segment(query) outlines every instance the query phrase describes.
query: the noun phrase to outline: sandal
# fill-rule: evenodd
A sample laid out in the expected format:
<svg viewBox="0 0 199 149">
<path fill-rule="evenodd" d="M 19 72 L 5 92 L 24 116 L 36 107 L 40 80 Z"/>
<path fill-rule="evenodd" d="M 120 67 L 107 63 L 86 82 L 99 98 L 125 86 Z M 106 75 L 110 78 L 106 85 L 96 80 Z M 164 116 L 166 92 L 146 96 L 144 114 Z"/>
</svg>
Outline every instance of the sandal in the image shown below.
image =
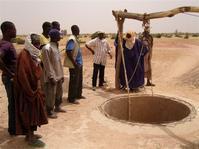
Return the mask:
<svg viewBox="0 0 199 149">
<path fill-rule="evenodd" d="M 45 145 L 45 143 L 40 140 L 34 139 L 30 140 L 29 139 L 28 143 L 30 146 L 35 147 L 44 147 Z"/>
<path fill-rule="evenodd" d="M 33 137 L 33 139 L 38 139 L 42 138 L 42 136 L 38 134 L 34 134 Z M 28 141 L 29 137 L 27 135 L 25 138 L 25 141 Z"/>
</svg>

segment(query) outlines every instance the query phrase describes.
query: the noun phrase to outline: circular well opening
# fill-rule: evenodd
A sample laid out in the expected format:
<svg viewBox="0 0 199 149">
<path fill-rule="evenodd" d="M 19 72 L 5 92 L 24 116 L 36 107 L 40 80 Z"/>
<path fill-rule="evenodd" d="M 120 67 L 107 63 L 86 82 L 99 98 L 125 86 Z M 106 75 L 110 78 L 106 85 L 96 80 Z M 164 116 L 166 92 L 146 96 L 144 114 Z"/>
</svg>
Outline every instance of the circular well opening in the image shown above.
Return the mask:
<svg viewBox="0 0 199 149">
<path fill-rule="evenodd" d="M 100 107 L 104 114 L 109 117 L 114 119 L 121 120 L 129 122 L 142 123 L 156 124 L 169 123 L 179 121 L 187 117 L 191 112 L 191 107 L 193 108 L 190 104 L 185 102 L 185 101 L 177 99 L 172 97 L 168 97 L 157 95 L 151 96 L 147 95 L 144 95 L 140 96 L 134 96 L 130 97 L 130 103 L 128 97 L 129 96 L 117 97 L 109 100 L 104 103 Z M 129 102 L 130 104 L 132 106 L 129 106 Z"/>
</svg>

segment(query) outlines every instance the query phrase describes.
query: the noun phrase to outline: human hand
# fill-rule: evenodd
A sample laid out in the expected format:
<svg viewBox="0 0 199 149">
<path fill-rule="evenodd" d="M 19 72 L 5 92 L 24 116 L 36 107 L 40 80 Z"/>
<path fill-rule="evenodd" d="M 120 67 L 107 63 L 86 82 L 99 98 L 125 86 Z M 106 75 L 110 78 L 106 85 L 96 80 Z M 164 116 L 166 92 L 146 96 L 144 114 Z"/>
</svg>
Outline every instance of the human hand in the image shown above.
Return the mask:
<svg viewBox="0 0 199 149">
<path fill-rule="evenodd" d="M 109 55 L 110 59 L 112 59 L 112 55 L 110 53 Z"/>
<path fill-rule="evenodd" d="M 50 78 L 50 83 L 53 85 L 55 85 L 56 81 L 54 78 Z"/>
<path fill-rule="evenodd" d="M 9 77 L 14 78 L 15 74 L 9 71 L 8 73 Z"/>
<path fill-rule="evenodd" d="M 62 84 L 64 81 L 64 77 L 62 77 L 61 80 Z"/>
</svg>

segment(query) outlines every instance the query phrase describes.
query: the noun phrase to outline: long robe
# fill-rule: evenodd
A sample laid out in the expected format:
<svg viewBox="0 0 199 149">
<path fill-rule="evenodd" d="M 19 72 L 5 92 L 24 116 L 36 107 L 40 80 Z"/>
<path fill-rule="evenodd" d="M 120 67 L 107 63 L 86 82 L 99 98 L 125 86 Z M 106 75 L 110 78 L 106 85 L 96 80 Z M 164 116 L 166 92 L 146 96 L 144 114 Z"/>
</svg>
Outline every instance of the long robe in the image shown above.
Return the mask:
<svg viewBox="0 0 199 149">
<path fill-rule="evenodd" d="M 39 81 L 42 74 L 42 70 L 41 70 L 40 66 L 35 63 L 32 58 L 28 51 L 24 50 L 20 53 L 20 54 L 18 58 L 15 79 L 15 88 L 16 118 L 16 134 L 21 135 L 26 134 L 28 130 L 36 129 L 36 127 L 48 123 L 47 118 L 44 102 L 44 95 L 41 90 L 39 86 Z"/>
<path fill-rule="evenodd" d="M 148 47 L 149 51 L 145 56 L 144 58 L 144 62 L 145 76 L 147 78 L 150 80 L 152 80 L 152 63 L 151 65 L 152 55 L 153 41 L 153 37 L 150 35 L 146 36 L 142 36 L 141 40 L 142 40 L 144 44 Z"/>
<path fill-rule="evenodd" d="M 144 46 L 142 42 L 138 39 L 137 40 L 136 38 L 135 43 L 132 49 L 128 49 L 125 45 L 126 40 L 123 40 L 123 46 L 124 52 L 123 50 L 124 56 L 126 69 L 129 87 L 131 89 L 137 88 L 143 86 L 144 84 L 144 57 L 145 55 L 148 51 L 147 47 Z M 126 86 L 126 84 L 124 74 L 123 64 L 121 62 L 120 71 L 120 82 L 121 86 Z M 139 56 L 140 58 L 139 62 L 138 63 Z M 137 62 L 138 64 L 137 68 L 136 68 Z M 134 70 L 136 69 L 136 71 Z M 135 71 L 135 74 L 134 72 Z"/>
</svg>

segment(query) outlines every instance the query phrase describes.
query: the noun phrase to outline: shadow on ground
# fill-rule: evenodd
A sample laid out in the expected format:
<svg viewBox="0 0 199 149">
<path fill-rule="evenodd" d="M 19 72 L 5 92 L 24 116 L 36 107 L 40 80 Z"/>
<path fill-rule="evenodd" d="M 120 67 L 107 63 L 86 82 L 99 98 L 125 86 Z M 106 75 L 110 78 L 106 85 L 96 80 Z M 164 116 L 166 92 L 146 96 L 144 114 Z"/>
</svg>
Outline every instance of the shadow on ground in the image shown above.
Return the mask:
<svg viewBox="0 0 199 149">
<path fill-rule="evenodd" d="M 199 140 L 193 141 L 191 141 L 179 136 L 174 133 L 169 129 L 165 127 L 160 127 L 160 129 L 164 131 L 166 133 L 171 137 L 180 142 L 181 145 L 179 146 L 183 149 L 199 149 Z"/>
</svg>

